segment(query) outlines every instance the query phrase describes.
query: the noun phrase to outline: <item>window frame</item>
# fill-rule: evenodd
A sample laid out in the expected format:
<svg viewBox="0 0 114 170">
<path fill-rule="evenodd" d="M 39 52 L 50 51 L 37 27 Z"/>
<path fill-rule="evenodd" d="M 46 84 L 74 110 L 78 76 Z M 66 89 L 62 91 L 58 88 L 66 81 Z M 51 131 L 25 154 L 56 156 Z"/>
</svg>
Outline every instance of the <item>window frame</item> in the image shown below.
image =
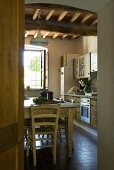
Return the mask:
<svg viewBox="0 0 114 170">
<path fill-rule="evenodd" d="M 49 73 L 48 66 L 48 49 L 44 47 L 36 46 L 29 45 L 25 45 L 25 47 L 24 51 L 33 51 L 38 52 L 36 51 L 41 52 L 41 56 L 43 52 L 44 56 L 42 57 L 44 57 L 44 61 L 43 65 L 44 63 L 44 68 L 43 72 L 44 76 L 42 78 L 42 74 L 41 77 L 41 83 L 43 83 L 42 88 L 31 88 L 30 86 L 30 89 L 26 89 L 28 88 L 24 86 L 24 90 L 29 90 L 33 91 L 38 90 L 36 91 L 44 89 L 48 89 L 48 80 L 49 76 L 47 75 L 49 74 L 48 71 Z M 23 54 L 23 58 L 24 60 L 24 56 Z M 24 74 L 24 78 L 25 80 L 25 76 Z M 43 82 L 42 79 L 43 78 Z M 41 64 L 42 66 L 42 63 Z"/>
</svg>

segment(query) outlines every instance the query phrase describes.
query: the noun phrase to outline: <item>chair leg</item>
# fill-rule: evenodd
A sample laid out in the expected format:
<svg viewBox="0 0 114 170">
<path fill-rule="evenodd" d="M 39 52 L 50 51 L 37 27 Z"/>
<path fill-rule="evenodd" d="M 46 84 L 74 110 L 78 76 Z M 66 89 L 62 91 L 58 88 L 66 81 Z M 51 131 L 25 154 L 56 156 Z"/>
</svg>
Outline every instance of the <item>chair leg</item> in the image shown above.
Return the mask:
<svg viewBox="0 0 114 170">
<path fill-rule="evenodd" d="M 61 128 L 62 127 L 58 127 L 58 137 L 61 143 L 62 140 L 61 129 Z"/>
<path fill-rule="evenodd" d="M 27 142 L 27 150 L 26 157 L 30 156 L 29 155 L 29 146 Z"/>
<path fill-rule="evenodd" d="M 29 137 L 29 131 L 28 129 L 28 134 L 27 141 L 26 146 L 27 144 L 27 150 L 26 157 L 30 156 L 29 155 L 29 148 L 30 150 L 29 145 L 30 144 Z"/>
<path fill-rule="evenodd" d="M 36 144 L 34 140 L 33 142 L 33 164 L 35 168 L 36 166 Z"/>
<path fill-rule="evenodd" d="M 56 141 L 54 141 L 53 152 L 53 163 L 55 166 L 56 162 Z"/>
</svg>

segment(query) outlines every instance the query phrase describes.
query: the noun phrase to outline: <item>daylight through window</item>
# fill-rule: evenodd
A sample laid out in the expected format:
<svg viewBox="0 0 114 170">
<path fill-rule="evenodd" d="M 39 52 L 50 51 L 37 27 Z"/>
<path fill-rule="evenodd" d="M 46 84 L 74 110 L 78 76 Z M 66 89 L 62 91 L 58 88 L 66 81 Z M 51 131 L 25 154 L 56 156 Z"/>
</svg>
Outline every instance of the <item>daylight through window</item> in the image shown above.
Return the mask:
<svg viewBox="0 0 114 170">
<path fill-rule="evenodd" d="M 28 87 L 31 89 L 38 89 L 49 88 L 47 87 L 48 85 L 48 73 L 47 60 L 47 56 L 44 55 L 46 54 L 44 50 L 40 51 L 42 50 L 37 51 L 33 50 L 25 50 L 24 53 L 24 88 L 26 89 Z"/>
</svg>

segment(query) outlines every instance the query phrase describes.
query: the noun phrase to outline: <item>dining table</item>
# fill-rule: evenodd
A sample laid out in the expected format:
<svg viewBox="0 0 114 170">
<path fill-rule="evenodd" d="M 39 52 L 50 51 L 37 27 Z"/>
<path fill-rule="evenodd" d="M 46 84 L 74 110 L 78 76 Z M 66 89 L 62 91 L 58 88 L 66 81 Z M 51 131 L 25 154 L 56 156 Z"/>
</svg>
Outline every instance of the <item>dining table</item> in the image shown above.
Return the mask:
<svg viewBox="0 0 114 170">
<path fill-rule="evenodd" d="M 76 107 L 76 104 L 72 102 L 61 102 L 59 103 L 59 101 L 56 103 L 53 104 L 59 104 L 60 107 L 60 112 L 59 117 L 61 118 L 65 118 L 63 117 L 67 118 L 67 126 L 68 130 L 67 134 L 68 132 L 67 136 L 68 140 L 67 138 L 68 142 L 67 140 L 68 148 L 68 157 L 70 158 L 72 157 L 73 145 L 73 117 L 74 111 Z M 28 98 L 30 99 L 24 100 L 24 119 L 26 119 L 26 120 L 31 118 L 31 105 L 37 105 L 33 103 L 33 98 Z"/>
</svg>

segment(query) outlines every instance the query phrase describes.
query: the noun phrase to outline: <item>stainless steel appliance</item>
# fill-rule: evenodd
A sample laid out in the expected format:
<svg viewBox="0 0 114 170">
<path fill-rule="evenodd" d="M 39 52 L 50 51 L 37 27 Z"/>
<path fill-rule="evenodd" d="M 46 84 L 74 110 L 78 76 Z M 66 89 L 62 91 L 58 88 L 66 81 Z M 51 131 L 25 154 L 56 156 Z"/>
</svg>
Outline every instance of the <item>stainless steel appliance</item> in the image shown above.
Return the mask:
<svg viewBox="0 0 114 170">
<path fill-rule="evenodd" d="M 81 120 L 87 123 L 90 123 L 90 99 L 88 98 L 81 98 L 80 109 L 80 114 Z"/>
</svg>

